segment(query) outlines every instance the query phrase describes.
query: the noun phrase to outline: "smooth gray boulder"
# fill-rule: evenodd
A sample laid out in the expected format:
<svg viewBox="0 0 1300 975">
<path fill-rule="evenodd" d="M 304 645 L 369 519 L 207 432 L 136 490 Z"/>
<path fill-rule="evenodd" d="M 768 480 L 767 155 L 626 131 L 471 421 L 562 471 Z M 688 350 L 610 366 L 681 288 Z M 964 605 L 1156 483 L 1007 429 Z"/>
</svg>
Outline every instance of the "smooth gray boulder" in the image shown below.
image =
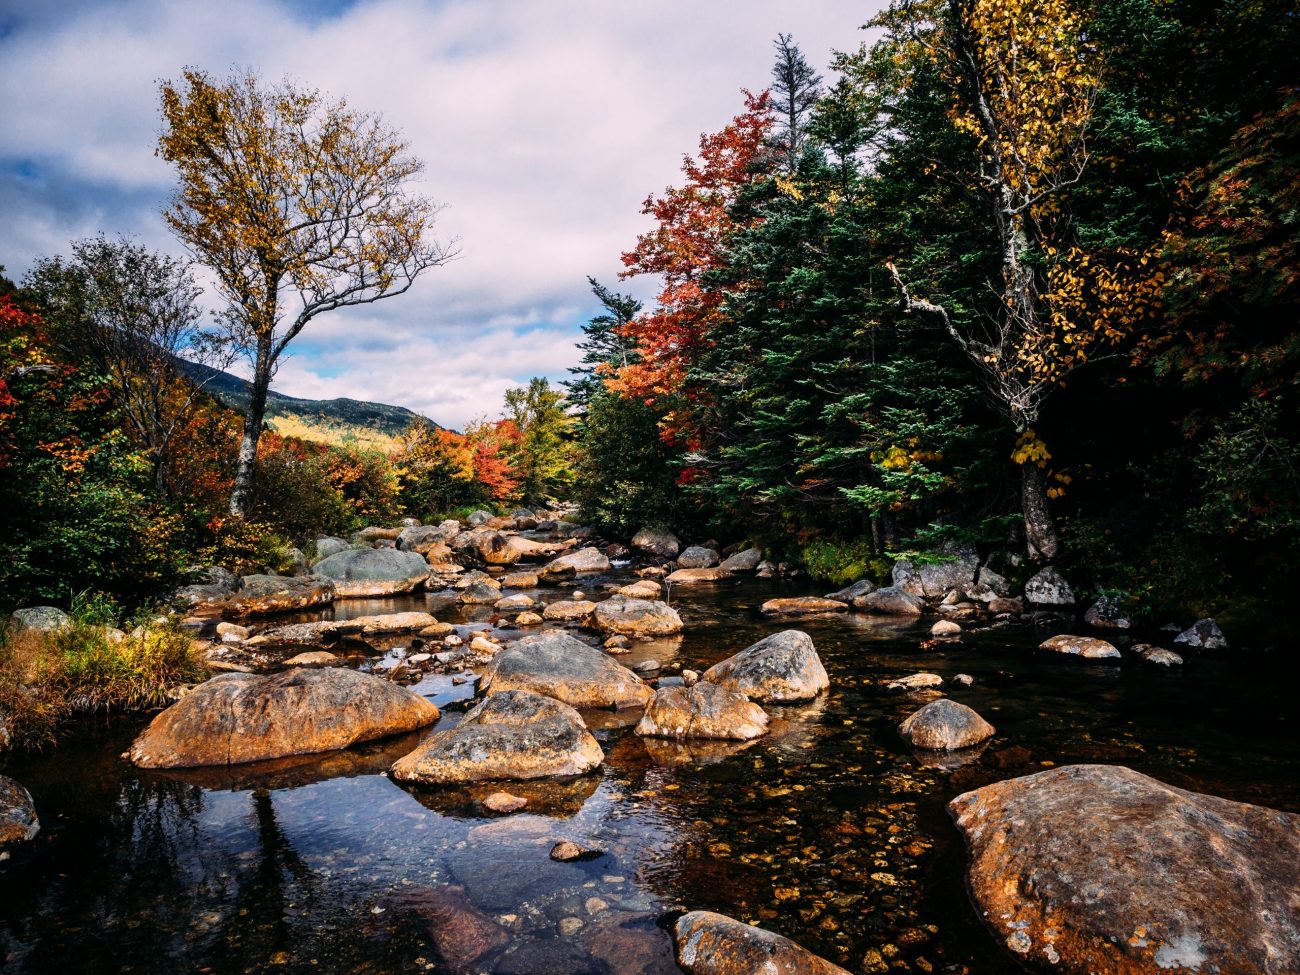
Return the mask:
<svg viewBox="0 0 1300 975">
<path fill-rule="evenodd" d="M 850 604 L 859 598 L 870 594 L 878 588 L 870 579 L 859 579 L 841 590 L 825 594 L 826 598 Z"/>
<path fill-rule="evenodd" d="M 676 558 L 677 565 L 681 568 L 710 568 L 719 564 L 720 560 L 719 553 L 712 549 L 693 545 L 682 551 Z"/>
<path fill-rule="evenodd" d="M 66 629 L 72 624 L 68 614 L 59 608 L 51 606 L 34 606 L 17 609 L 10 615 L 15 631 L 53 631 Z"/>
<path fill-rule="evenodd" d="M 969 848 L 968 890 L 983 921 L 1020 964 L 1065 975 L 1210 975 L 1281 975 L 1300 971 L 1300 816 L 1179 789 L 1121 766 L 1077 764 L 995 783 L 956 797 L 948 807 Z"/>
<path fill-rule="evenodd" d="M 878 589 L 853 600 L 854 607 L 861 611 L 878 615 L 919 616 L 924 612 L 925 604 L 921 597 L 907 592 L 895 586 Z"/>
<path fill-rule="evenodd" d="M 518 689 L 543 694 L 575 707 L 588 708 L 643 707 L 655 693 L 637 675 L 605 653 L 563 632 L 548 632 L 524 637 L 508 646 L 496 656 L 491 671 L 483 677 L 481 685 L 490 695 Z"/>
<path fill-rule="evenodd" d="M 666 530 L 643 528 L 632 537 L 631 544 L 634 549 L 650 553 L 661 557 L 670 558 L 675 557 L 681 549 L 681 543 L 674 534 Z"/>
<path fill-rule="evenodd" d="M 995 735 L 995 729 L 974 710 L 944 697 L 929 703 L 912 714 L 898 726 L 899 735 L 914 748 L 929 751 L 953 751 L 976 746 Z"/>
<path fill-rule="evenodd" d="M 314 570 L 316 574 L 333 582 L 337 595 L 344 598 L 389 595 L 413 591 L 428 578 L 430 570 L 423 556 L 415 552 L 392 549 L 377 549 L 361 548 L 340 552 L 316 564 Z"/>
<path fill-rule="evenodd" d="M 739 692 L 755 702 L 794 703 L 812 700 L 829 688 L 829 679 L 809 634 L 798 630 L 786 630 L 772 634 L 733 656 L 709 668 L 699 679 Z"/>
<path fill-rule="evenodd" d="M 481 509 L 475 511 L 469 515 L 466 521 L 471 527 L 479 527 L 491 521 L 494 516 L 490 513 Z"/>
<path fill-rule="evenodd" d="M 341 538 L 330 536 L 323 536 L 315 539 L 312 545 L 317 561 L 323 560 L 337 553 L 348 550 L 351 546 L 349 542 Z"/>
<path fill-rule="evenodd" d="M 393 779 L 430 784 L 457 784 L 497 780 L 519 780 L 580 775 L 600 766 L 605 756 L 575 708 L 542 694 L 517 689 L 492 694 L 466 714 L 457 728 L 433 733 L 414 751 L 396 762 L 391 769 Z"/>
<path fill-rule="evenodd" d="M 722 560 L 721 567 L 729 573 L 753 572 L 757 570 L 763 559 L 761 550 L 755 547 L 751 547 L 736 553 Z"/>
</svg>

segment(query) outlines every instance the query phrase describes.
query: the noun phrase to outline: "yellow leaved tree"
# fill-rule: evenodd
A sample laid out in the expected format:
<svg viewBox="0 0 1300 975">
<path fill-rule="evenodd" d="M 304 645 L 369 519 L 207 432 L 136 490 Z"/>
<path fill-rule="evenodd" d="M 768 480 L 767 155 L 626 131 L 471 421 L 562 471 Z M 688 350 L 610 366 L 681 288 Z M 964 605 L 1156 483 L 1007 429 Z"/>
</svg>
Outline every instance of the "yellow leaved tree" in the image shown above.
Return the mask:
<svg viewBox="0 0 1300 975">
<path fill-rule="evenodd" d="M 157 153 L 178 170 L 179 186 L 163 217 L 199 262 L 212 270 L 228 309 L 226 324 L 249 356 L 253 373 L 230 506 L 231 514 L 241 518 L 247 505 L 270 380 L 286 347 L 315 316 L 343 307 L 365 304 L 406 292 L 423 271 L 449 261 L 453 249 L 428 237 L 438 207 L 410 189 L 423 164 L 409 153 L 407 144 L 379 118 L 286 82 L 266 86 L 252 73 L 237 74 L 222 83 L 199 70 L 186 70 L 179 83 L 161 83 L 163 127 Z"/>
<path fill-rule="evenodd" d="M 1029 554 L 1035 558 L 1053 559 L 1060 547 L 1047 499 L 1063 490 L 1063 477 L 1049 488 L 1048 449 L 1034 431 L 1045 398 L 1074 370 L 1115 346 L 1157 301 L 1159 281 L 1144 272 L 1145 256 L 1124 253 L 1094 254 L 1075 243 L 1064 193 L 1081 179 L 1090 158 L 1088 134 L 1101 81 L 1101 62 L 1072 3 L 1067 0 L 926 0 L 894 4 L 880 23 L 910 32 L 911 49 L 937 60 L 953 93 L 949 121 L 976 146 L 969 170 L 956 174 L 990 202 L 990 228 L 1000 263 L 1000 280 L 990 282 L 999 299 L 996 313 L 986 319 L 958 320 L 944 304 L 913 297 L 895 265 L 889 265 L 905 311 L 939 322 L 974 363 L 993 398 L 1019 435 L 1013 456 L 1022 473 L 1022 503 Z"/>
</svg>

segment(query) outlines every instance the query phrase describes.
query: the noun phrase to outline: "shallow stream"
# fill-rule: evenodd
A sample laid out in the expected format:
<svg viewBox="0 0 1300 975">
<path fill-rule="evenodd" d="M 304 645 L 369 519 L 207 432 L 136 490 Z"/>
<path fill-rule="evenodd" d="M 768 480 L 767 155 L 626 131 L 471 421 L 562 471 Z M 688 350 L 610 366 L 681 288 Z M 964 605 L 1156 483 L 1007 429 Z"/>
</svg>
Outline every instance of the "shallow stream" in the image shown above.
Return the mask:
<svg viewBox="0 0 1300 975">
<path fill-rule="evenodd" d="M 1279 654 L 1189 658 L 1179 671 L 1042 658 L 1031 650 L 1047 634 L 1011 625 L 969 634 L 961 644 L 923 651 L 927 625 L 892 623 L 854 615 L 775 623 L 758 615 L 763 599 L 807 591 L 795 585 L 747 580 L 673 591 L 688 630 L 683 638 L 638 645 L 626 665 L 654 656 L 670 669 L 702 669 L 777 629 L 795 625 L 811 633 L 831 678 L 831 692 L 811 705 L 774 709 L 774 734 L 751 745 L 680 745 L 637 738 L 624 715 L 592 713 L 588 721 L 608 756 L 602 769 L 575 782 L 507 788 L 530 799 L 530 811 L 505 817 L 484 816 L 475 791 L 408 790 L 387 779 L 384 769 L 418 742 L 414 736 L 345 752 L 241 769 L 171 774 L 138 771 L 119 758 L 144 719 L 96 724 L 42 755 L 10 760 L 2 769 L 32 791 L 44 826 L 33 850 L 0 874 L 0 971 L 7 973 L 485 972 L 641 975 L 676 971 L 663 921 L 682 909 L 711 909 L 777 931 L 854 971 L 1003 973 L 1018 970 L 979 923 L 963 892 L 961 842 L 944 809 L 952 796 L 991 781 L 1073 762 L 1121 763 L 1179 786 L 1300 812 L 1300 741 L 1292 708 L 1298 665 Z M 920 701 L 886 691 L 880 681 L 922 670 L 974 676 L 974 686 L 947 690 L 996 725 L 997 736 L 976 760 L 952 769 L 928 767 L 901 743 L 894 728 Z M 436 595 L 339 603 L 337 618 L 423 608 L 467 631 L 492 615 L 489 608 L 463 609 Z M 438 729 L 455 723 L 473 686 L 443 675 L 414 686 L 445 709 Z M 559 838 L 602 851 L 594 860 L 558 864 L 547 855 Z M 631 576 L 618 571 L 579 583 L 590 595 Z"/>
</svg>

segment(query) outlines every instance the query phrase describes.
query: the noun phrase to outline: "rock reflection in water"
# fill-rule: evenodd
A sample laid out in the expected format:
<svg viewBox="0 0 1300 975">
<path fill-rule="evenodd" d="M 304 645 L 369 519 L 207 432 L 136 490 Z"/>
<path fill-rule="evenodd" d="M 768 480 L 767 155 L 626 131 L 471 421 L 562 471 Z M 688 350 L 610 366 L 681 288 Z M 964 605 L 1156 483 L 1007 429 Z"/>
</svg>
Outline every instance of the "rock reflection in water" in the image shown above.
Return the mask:
<svg viewBox="0 0 1300 975">
<path fill-rule="evenodd" d="M 482 802 L 491 794 L 504 791 L 527 800 L 526 812 L 556 818 L 570 818 L 579 813 L 588 799 L 595 793 L 602 779 L 597 773 L 565 779 L 546 779 L 527 781 L 493 781 L 469 785 L 439 787 L 402 783 L 402 787 L 426 808 L 445 816 L 461 818 L 481 818 L 488 814 Z"/>
</svg>

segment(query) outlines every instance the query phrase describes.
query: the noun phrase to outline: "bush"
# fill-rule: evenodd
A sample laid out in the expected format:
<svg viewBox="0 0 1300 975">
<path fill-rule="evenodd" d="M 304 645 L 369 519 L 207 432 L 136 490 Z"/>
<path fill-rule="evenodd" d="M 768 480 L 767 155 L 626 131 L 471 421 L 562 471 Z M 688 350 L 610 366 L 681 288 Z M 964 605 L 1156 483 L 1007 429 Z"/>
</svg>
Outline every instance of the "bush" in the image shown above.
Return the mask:
<svg viewBox="0 0 1300 975">
<path fill-rule="evenodd" d="M 0 712 L 8 716 L 10 742 L 20 748 L 38 748 L 55 740 L 69 720 L 80 714 L 145 709 L 166 705 L 172 688 L 206 679 L 208 669 L 189 637 L 171 621 L 149 627 L 115 642 L 111 630 L 102 624 L 91 624 L 74 619 L 73 624 L 63 631 L 0 631 Z"/>
<path fill-rule="evenodd" d="M 869 540 L 859 539 L 850 541 L 828 540 L 817 540 L 809 543 L 801 550 L 801 559 L 810 576 L 817 580 L 844 587 L 866 576 L 879 581 L 888 576 L 891 562 L 874 551 Z"/>
</svg>

